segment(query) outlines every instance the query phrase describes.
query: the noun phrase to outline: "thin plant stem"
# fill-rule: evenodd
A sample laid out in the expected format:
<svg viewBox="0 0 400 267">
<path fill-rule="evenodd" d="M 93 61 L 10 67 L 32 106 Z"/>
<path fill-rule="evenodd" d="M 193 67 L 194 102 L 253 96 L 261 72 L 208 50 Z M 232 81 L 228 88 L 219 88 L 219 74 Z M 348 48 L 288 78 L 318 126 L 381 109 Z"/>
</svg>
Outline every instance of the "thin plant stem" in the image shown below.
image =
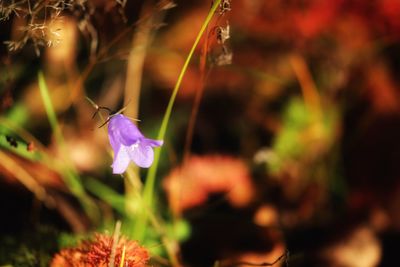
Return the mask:
<svg viewBox="0 0 400 267">
<path fill-rule="evenodd" d="M 38 76 L 39 84 L 39 88 L 41 95 L 45 108 L 46 113 L 57 143 L 61 150 L 63 155 L 66 155 L 62 158 L 65 160 L 65 167 L 62 171 L 62 176 L 66 184 L 71 192 L 77 197 L 85 211 L 92 221 L 95 222 L 99 219 L 99 213 L 98 209 L 96 205 L 86 193 L 80 178 L 74 169 L 72 163 L 67 155 L 69 155 L 57 118 L 54 108 L 52 104 L 49 92 L 43 73 L 39 71 Z"/>
<path fill-rule="evenodd" d="M 122 221 L 117 221 L 115 226 L 115 230 L 114 230 L 112 246 L 111 251 L 109 262 L 109 263 L 108 267 L 114 267 L 117 246 L 119 241 L 120 236 L 121 222 Z"/>
<path fill-rule="evenodd" d="M 136 190 L 132 192 L 137 194 L 132 196 L 137 200 L 142 208 L 143 217 L 144 216 L 149 219 L 150 224 L 153 228 L 161 238 L 161 240 L 165 248 L 170 261 L 172 266 L 180 266 L 179 261 L 174 251 L 174 247 L 171 240 L 167 236 L 167 234 L 161 219 L 157 218 L 152 209 L 149 208 L 144 201 L 143 197 Z M 130 178 L 132 177 L 127 176 L 129 183 L 134 183 L 136 182 Z M 131 213 L 127 213 L 127 217 L 129 218 L 131 217 Z M 137 219 L 139 218 L 134 218 Z"/>
<path fill-rule="evenodd" d="M 197 116 L 204 90 L 205 84 L 207 53 L 208 55 L 208 47 L 209 43 L 208 41 L 209 31 L 207 27 L 206 32 L 206 36 L 203 47 L 202 52 L 200 59 L 200 81 L 197 86 L 195 97 L 189 121 L 186 137 L 184 149 L 183 166 L 186 163 L 190 155 L 190 147 L 192 143 L 193 136 L 195 124 Z"/>
<path fill-rule="evenodd" d="M 222 0 L 216 0 L 213 4 L 199 32 L 182 68 L 174 88 L 171 96 L 165 113 L 162 122 L 157 138 L 159 140 L 164 140 L 166 132 L 171 115 L 173 106 L 178 92 L 180 88 L 183 78 L 187 70 L 189 63 L 193 56 L 195 49 L 204 33 L 213 16 L 221 1 Z M 155 179 L 156 175 L 162 147 L 158 147 L 160 148 L 155 148 L 155 152 L 153 164 L 150 168 L 147 174 L 146 181 L 144 189 L 144 197 L 149 206 L 152 206 L 152 196 L 153 198 Z"/>
<path fill-rule="evenodd" d="M 289 252 L 290 251 L 287 251 L 279 257 L 273 262 L 272 263 L 264 262 L 260 263 L 244 262 L 246 261 L 240 262 L 238 262 L 228 265 L 232 267 L 247 266 L 261 267 L 268 266 L 273 266 L 279 262 L 283 260 L 285 260 L 286 266 L 288 266 Z"/>
<path fill-rule="evenodd" d="M 164 140 L 166 132 L 171 115 L 173 106 L 175 102 L 176 97 L 181 85 L 184 76 L 187 70 L 189 64 L 193 56 L 195 50 L 213 17 L 215 12 L 220 4 L 222 0 L 215 0 L 206 18 L 205 19 L 201 28 L 186 59 L 179 75 L 166 109 L 160 128 L 157 138 L 159 140 Z M 162 150 L 160 146 L 159 148 L 155 148 L 154 159 L 153 163 L 149 170 L 147 174 L 143 192 L 143 197 L 144 201 L 151 210 L 153 206 L 154 191 L 155 185 L 155 180 L 160 157 Z M 134 235 L 138 240 L 143 240 L 145 233 L 147 221 L 147 216 L 145 211 L 141 216 L 139 216 L 136 225 L 135 223 Z"/>
<path fill-rule="evenodd" d="M 210 46 L 210 39 L 213 35 L 211 30 L 211 33 L 207 26 L 205 35 L 206 37 L 202 48 L 199 67 L 200 73 L 200 81 L 197 85 L 196 90 L 195 97 L 189 120 L 185 142 L 184 149 L 183 166 L 186 163 L 190 155 L 190 148 L 192 143 L 194 131 L 195 124 L 197 119 L 198 112 L 200 107 L 201 99 L 202 99 L 205 87 L 205 83 L 208 75 L 211 68 L 206 72 L 207 58 Z M 223 15 L 220 15 L 216 20 L 212 28 L 210 29 L 215 29 L 215 25 L 218 25 Z"/>
<path fill-rule="evenodd" d="M 145 2 L 141 12 L 140 19 L 144 21 L 139 24 L 133 36 L 131 47 L 127 63 L 127 69 L 124 94 L 124 99 L 125 115 L 129 117 L 138 118 L 140 98 L 140 90 L 142 82 L 143 67 L 147 53 L 147 49 L 152 39 L 152 26 L 157 19 L 155 13 L 148 17 L 149 10 L 153 9 L 151 2 Z M 143 187 L 139 175 L 139 167 L 130 164 L 126 173 L 126 175 L 131 182 L 128 181 L 128 179 L 124 179 L 126 206 L 127 213 L 135 213 L 135 208 L 132 208 L 132 203 L 136 200 L 132 195 Z"/>
<path fill-rule="evenodd" d="M 126 246 L 124 244 L 123 248 L 121 258 L 119 267 L 124 267 L 125 257 L 126 250 Z"/>
<path fill-rule="evenodd" d="M 299 55 L 294 55 L 289 59 L 295 74 L 297 76 L 302 92 L 304 101 L 307 107 L 312 114 L 316 120 L 320 120 L 322 111 L 321 108 L 321 102 L 319 94 L 316 86 L 309 69 L 303 57 Z"/>
<path fill-rule="evenodd" d="M 118 43 L 118 42 L 135 28 L 135 26 L 140 25 L 143 21 L 148 20 L 151 15 L 156 12 L 159 7 L 155 7 L 155 9 L 141 17 L 141 19 L 130 25 L 121 31 L 119 33 L 115 38 L 108 42 L 106 46 L 102 48 L 96 56 L 91 57 L 87 65 L 80 76 L 79 76 L 78 80 L 73 88 L 72 88 L 68 106 L 74 103 L 77 99 L 84 87 L 84 83 L 96 65 L 103 60 L 114 45 Z"/>
<path fill-rule="evenodd" d="M 146 207 L 138 217 L 135 225 L 134 226 L 133 236 L 139 240 L 143 240 L 145 236 L 146 227 L 148 219 L 152 216 L 154 194 L 155 180 L 161 152 L 161 148 L 155 148 L 154 161 L 147 174 L 146 181 L 144 186 L 143 195 L 144 206 Z M 165 113 L 162 122 L 157 138 L 159 140 L 164 140 L 166 132 L 171 115 L 173 106 L 184 76 L 186 72 L 195 50 L 213 17 L 215 12 L 220 4 L 221 0 L 216 0 L 213 4 L 196 38 L 183 66 L 179 75 L 171 96 Z M 169 247 L 168 241 L 164 236 L 163 241 L 166 245 L 166 246 L 171 262 L 173 266 L 179 266 L 179 263 L 174 254 Z"/>
<path fill-rule="evenodd" d="M 43 101 L 46 113 L 57 142 L 60 146 L 65 146 L 64 141 L 57 119 L 51 100 L 49 92 L 42 72 L 39 72 L 38 76 L 40 93 Z"/>
</svg>

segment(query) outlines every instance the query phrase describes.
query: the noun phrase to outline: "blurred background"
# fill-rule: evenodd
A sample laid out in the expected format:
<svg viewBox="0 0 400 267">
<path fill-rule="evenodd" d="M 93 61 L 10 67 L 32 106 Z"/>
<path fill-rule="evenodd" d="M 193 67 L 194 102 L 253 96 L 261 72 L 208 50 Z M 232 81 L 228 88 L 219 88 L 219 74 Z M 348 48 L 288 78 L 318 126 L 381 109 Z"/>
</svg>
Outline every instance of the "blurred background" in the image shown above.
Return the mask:
<svg viewBox="0 0 400 267">
<path fill-rule="evenodd" d="M 221 4 L 200 43 L 184 77 L 173 110 L 164 144 L 156 182 L 157 211 L 161 218 L 184 221 L 186 231 L 175 250 L 183 266 L 212 266 L 217 260 L 221 266 L 238 266 L 241 262 L 263 267 L 284 255 L 274 266 L 337 266 L 351 267 L 396 266 L 400 232 L 400 0 L 295 0 L 289 1 L 267 0 L 224 0 Z M 126 180 L 110 172 L 112 160 L 106 126 L 98 128 L 103 122 L 99 117 L 91 118 L 96 110 L 86 98 L 115 111 L 125 107 L 124 114 L 140 120 L 139 127 L 146 136 L 155 139 L 173 89 L 186 58 L 213 1 L 162 1 L 74 0 L 24 1 L 0 1 L 0 184 L 0 264 L 12 263 L 16 266 L 46 266 L 54 254 L 71 240 L 93 231 L 111 230 L 115 221 L 125 216 L 116 206 L 120 198 L 111 198 L 112 193 L 127 198 Z M 43 73 L 58 123 L 56 127 L 49 121 L 38 83 L 38 72 Z M 139 170 L 141 183 L 148 170 Z"/>
</svg>

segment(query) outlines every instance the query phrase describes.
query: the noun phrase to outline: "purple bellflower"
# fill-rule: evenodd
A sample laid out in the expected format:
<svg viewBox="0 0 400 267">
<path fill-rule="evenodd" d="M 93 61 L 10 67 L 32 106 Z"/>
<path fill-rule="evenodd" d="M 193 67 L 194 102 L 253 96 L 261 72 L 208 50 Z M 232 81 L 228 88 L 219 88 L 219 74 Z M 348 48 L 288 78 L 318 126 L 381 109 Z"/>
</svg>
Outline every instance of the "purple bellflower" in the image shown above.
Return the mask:
<svg viewBox="0 0 400 267">
<path fill-rule="evenodd" d="M 146 138 L 139 130 L 135 124 L 131 122 L 132 121 L 120 113 L 112 116 L 109 121 L 108 128 L 108 132 L 110 143 L 114 152 L 114 160 L 112 166 L 114 174 L 122 174 L 127 168 L 131 160 L 140 167 L 145 168 L 151 167 L 154 157 L 153 147 L 157 147 L 162 145 L 164 141 L 160 141 Z"/>
</svg>

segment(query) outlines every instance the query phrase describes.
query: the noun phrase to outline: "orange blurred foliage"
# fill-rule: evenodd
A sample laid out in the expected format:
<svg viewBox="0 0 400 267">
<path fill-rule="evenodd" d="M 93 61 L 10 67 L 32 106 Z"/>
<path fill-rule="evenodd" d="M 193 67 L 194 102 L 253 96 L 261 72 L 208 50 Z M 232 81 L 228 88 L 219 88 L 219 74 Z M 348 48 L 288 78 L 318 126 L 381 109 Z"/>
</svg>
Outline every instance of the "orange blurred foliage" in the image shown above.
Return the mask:
<svg viewBox="0 0 400 267">
<path fill-rule="evenodd" d="M 169 175 L 164 179 L 163 184 L 166 191 L 171 208 L 177 215 L 186 210 L 200 205 L 205 203 L 211 194 L 224 193 L 229 203 L 236 207 L 242 207 L 248 204 L 252 200 L 254 191 L 249 171 L 243 161 L 227 156 L 214 155 L 212 156 L 191 156 L 188 160 L 185 165 L 173 169 Z"/>
</svg>

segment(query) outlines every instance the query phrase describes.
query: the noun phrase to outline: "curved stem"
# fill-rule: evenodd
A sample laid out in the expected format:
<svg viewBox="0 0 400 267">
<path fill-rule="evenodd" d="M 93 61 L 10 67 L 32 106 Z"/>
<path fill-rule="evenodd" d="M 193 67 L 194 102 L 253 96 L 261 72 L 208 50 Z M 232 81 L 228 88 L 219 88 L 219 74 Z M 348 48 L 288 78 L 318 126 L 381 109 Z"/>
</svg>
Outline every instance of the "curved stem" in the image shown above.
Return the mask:
<svg viewBox="0 0 400 267">
<path fill-rule="evenodd" d="M 157 139 L 159 140 L 163 140 L 165 136 L 169 121 L 171 116 L 172 110 L 176 97 L 181 85 L 184 76 L 187 70 L 189 63 L 200 40 L 212 18 L 215 12 L 221 1 L 222 0 L 215 0 L 201 28 L 191 49 L 182 68 L 173 91 L 167 107 L 166 111 L 164 115 Z M 154 186 L 155 178 L 159 161 L 160 156 L 162 147 L 160 147 L 155 149 L 154 161 L 153 164 L 149 170 L 146 178 L 146 182 L 144 190 L 144 197 L 148 204 L 151 204 Z"/>
<path fill-rule="evenodd" d="M 212 19 L 214 14 L 221 2 L 221 0 L 215 0 L 199 32 L 187 57 L 181 70 L 169 101 L 166 111 L 164 115 L 158 135 L 157 139 L 162 140 L 164 139 L 168 125 L 171 115 L 173 106 L 178 92 L 180 88 L 183 78 L 187 70 L 189 63 L 193 56 L 195 50 L 200 40 L 207 28 Z M 143 194 L 143 199 L 146 204 L 151 210 L 153 206 L 155 179 L 161 153 L 161 147 L 158 148 L 155 148 L 154 161 L 147 174 Z M 146 210 L 140 217 L 135 225 L 134 234 L 135 237 L 140 240 L 144 238 L 147 220 L 147 214 Z"/>
</svg>

